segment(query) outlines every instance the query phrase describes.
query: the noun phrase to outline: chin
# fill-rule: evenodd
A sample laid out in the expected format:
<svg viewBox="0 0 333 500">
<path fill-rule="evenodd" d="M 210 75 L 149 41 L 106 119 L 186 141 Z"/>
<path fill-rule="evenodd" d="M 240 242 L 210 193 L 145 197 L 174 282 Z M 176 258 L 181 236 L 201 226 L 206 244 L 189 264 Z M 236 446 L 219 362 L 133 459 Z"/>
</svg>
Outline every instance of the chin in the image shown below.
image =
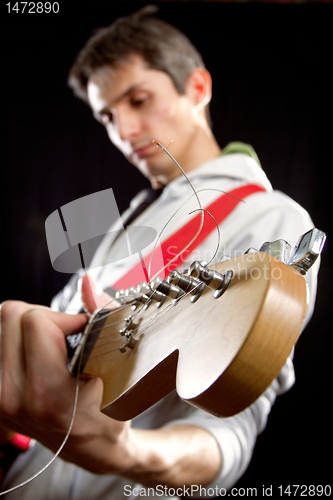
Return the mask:
<svg viewBox="0 0 333 500">
<path fill-rule="evenodd" d="M 169 158 L 157 158 L 148 157 L 140 159 L 136 158 L 132 158 L 131 161 L 145 177 L 149 179 L 153 186 L 157 184 L 159 188 L 162 185 L 166 185 L 169 181 L 172 173 L 170 167 Z"/>
</svg>

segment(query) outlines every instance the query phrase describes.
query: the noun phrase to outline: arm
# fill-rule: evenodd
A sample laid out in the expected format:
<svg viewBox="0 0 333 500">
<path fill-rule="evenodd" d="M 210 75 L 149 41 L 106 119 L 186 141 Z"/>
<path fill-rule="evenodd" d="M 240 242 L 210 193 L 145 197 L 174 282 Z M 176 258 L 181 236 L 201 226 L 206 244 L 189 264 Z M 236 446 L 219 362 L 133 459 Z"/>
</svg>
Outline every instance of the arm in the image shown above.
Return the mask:
<svg viewBox="0 0 333 500">
<path fill-rule="evenodd" d="M 81 329 L 87 320 L 85 315 L 74 316 L 53 312 L 46 308 L 11 301 L 2 304 L 2 388 L 0 410 L 0 425 L 35 438 L 54 452 L 58 449 L 68 429 L 73 406 L 76 381 L 68 373 L 66 367 L 67 354 L 65 336 Z M 99 411 L 103 385 L 99 379 L 81 380 L 76 416 L 71 435 L 61 455 L 64 459 L 96 473 L 115 473 L 149 486 L 160 484 L 174 487 L 189 484 L 208 484 L 217 476 L 221 466 L 220 452 L 216 440 L 209 432 L 194 425 L 171 426 L 163 429 L 151 430 L 132 429 L 129 422 L 116 422 Z M 89 296 L 85 301 L 88 308 L 91 304 Z M 203 462 L 207 464 L 205 468 L 201 467 Z"/>
</svg>

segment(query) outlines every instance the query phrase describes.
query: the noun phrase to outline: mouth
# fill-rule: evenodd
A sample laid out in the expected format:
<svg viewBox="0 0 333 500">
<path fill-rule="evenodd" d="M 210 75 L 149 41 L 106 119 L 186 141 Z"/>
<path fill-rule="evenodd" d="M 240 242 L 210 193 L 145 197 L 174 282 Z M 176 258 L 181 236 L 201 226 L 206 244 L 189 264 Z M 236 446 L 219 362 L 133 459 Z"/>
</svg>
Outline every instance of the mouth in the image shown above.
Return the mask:
<svg viewBox="0 0 333 500">
<path fill-rule="evenodd" d="M 151 153 L 153 148 L 155 147 L 152 142 L 150 143 L 149 143 L 139 147 L 133 148 L 133 151 L 132 155 L 134 158 L 141 159 L 145 158 L 147 156 Z"/>
</svg>

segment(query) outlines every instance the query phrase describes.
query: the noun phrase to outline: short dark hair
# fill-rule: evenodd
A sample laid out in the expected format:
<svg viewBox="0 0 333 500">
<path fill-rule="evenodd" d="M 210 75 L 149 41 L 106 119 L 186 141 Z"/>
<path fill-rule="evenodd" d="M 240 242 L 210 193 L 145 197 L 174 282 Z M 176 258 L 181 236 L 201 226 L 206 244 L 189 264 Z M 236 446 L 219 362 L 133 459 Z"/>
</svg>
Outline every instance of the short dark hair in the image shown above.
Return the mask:
<svg viewBox="0 0 333 500">
<path fill-rule="evenodd" d="M 169 75 L 179 93 L 184 94 L 187 80 L 194 69 L 200 67 L 205 67 L 201 55 L 186 36 L 175 27 L 153 15 L 159 10 L 155 6 L 149 5 L 128 16 L 119 18 L 109 26 L 98 30 L 87 42 L 80 52 L 70 71 L 68 81 L 69 85 L 78 97 L 87 102 L 87 83 L 92 74 L 102 67 L 115 65 L 120 62 L 125 61 L 132 55 L 140 55 L 150 68 L 163 71 Z"/>
</svg>

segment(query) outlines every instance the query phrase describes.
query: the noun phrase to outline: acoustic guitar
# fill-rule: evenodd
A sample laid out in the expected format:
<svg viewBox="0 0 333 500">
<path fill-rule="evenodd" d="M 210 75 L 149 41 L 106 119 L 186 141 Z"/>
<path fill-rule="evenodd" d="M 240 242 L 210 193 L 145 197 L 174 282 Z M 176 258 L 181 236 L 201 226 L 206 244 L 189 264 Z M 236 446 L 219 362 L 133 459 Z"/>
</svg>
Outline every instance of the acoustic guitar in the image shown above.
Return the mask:
<svg viewBox="0 0 333 500">
<path fill-rule="evenodd" d="M 253 251 L 208 267 L 196 261 L 184 274 L 173 271 L 166 282 L 157 277 L 150 285 L 144 285 L 118 293 L 119 307 L 112 310 L 102 309 L 94 312 L 85 330 L 78 340 L 68 368 L 73 375 L 80 371 L 81 376 L 99 376 L 104 382 L 104 392 L 101 411 L 115 419 L 129 420 L 145 410 L 175 389 L 182 400 L 220 417 L 231 416 L 247 408 L 261 395 L 277 376 L 289 356 L 302 328 L 306 312 L 307 296 L 306 282 L 303 276 L 321 252 L 325 239 L 324 232 L 314 229 L 301 237 L 293 252 L 283 240 L 263 245 L 260 251 Z"/>
</svg>

